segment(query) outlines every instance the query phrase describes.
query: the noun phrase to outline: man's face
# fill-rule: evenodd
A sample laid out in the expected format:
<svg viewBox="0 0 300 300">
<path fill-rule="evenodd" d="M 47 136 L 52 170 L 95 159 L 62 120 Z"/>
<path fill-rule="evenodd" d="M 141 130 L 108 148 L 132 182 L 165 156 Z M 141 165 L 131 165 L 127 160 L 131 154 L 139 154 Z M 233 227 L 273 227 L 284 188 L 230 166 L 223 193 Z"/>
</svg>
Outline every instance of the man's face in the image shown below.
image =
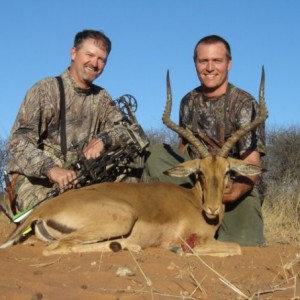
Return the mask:
<svg viewBox="0 0 300 300">
<path fill-rule="evenodd" d="M 195 64 L 198 77 L 207 96 L 218 96 L 225 93 L 227 88 L 228 82 L 228 72 L 231 67 L 231 59 L 228 58 L 226 48 L 224 44 L 219 42 L 212 44 L 199 44 L 196 50 L 196 55 Z"/>
<path fill-rule="evenodd" d="M 72 62 L 71 65 L 70 72 L 73 78 L 81 88 L 87 88 L 103 71 L 105 67 L 108 55 L 103 46 L 100 42 L 93 39 L 86 39 L 79 48 L 71 48 L 71 58 Z"/>
</svg>

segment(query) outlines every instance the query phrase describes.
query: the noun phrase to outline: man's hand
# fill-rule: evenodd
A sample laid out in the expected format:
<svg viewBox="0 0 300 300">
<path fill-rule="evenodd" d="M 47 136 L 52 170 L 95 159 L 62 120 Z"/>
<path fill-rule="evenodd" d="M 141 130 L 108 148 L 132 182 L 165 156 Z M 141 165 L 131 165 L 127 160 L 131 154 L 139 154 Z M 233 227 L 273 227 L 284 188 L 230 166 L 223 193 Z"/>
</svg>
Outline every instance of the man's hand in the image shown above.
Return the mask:
<svg viewBox="0 0 300 300">
<path fill-rule="evenodd" d="M 73 170 L 66 169 L 59 167 L 53 167 L 48 173 L 48 177 L 50 181 L 57 184 L 60 190 L 60 192 L 63 192 L 74 187 L 78 182 L 77 180 L 74 180 L 77 176 L 75 171 Z"/>
<path fill-rule="evenodd" d="M 100 156 L 101 153 L 104 149 L 104 144 L 102 140 L 96 139 L 92 139 L 88 145 L 83 149 L 84 156 L 88 159 L 94 159 Z"/>
<path fill-rule="evenodd" d="M 223 203 L 227 203 L 236 201 L 238 200 L 252 189 L 259 176 L 255 175 L 256 176 L 243 176 L 241 175 L 236 177 L 234 181 L 227 187 L 225 189 L 223 197 Z M 251 151 L 253 152 L 248 152 L 241 155 L 242 160 L 243 159 L 250 164 L 260 166 L 261 164 L 260 154 L 256 151 Z"/>
</svg>

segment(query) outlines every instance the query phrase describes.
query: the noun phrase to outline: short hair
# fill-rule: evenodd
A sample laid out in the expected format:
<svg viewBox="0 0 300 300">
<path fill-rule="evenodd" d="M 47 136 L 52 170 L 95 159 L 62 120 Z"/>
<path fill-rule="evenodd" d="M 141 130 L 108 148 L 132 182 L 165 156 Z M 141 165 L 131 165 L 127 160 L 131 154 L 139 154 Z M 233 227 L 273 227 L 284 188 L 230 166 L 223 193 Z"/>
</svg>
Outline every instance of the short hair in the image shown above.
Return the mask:
<svg viewBox="0 0 300 300">
<path fill-rule="evenodd" d="M 79 32 L 75 35 L 74 42 L 74 48 L 79 49 L 84 41 L 88 39 L 93 39 L 98 41 L 102 44 L 105 51 L 109 54 L 111 50 L 111 42 L 109 38 L 101 31 L 91 30 L 84 30 L 80 32 Z"/>
<path fill-rule="evenodd" d="M 225 47 L 227 51 L 226 55 L 230 61 L 232 58 L 231 53 L 231 49 L 229 43 L 223 38 L 217 35 L 210 35 L 204 37 L 198 41 L 194 49 L 194 61 L 196 61 L 196 50 L 200 43 L 201 44 L 214 44 L 219 42 L 224 44 Z"/>
</svg>

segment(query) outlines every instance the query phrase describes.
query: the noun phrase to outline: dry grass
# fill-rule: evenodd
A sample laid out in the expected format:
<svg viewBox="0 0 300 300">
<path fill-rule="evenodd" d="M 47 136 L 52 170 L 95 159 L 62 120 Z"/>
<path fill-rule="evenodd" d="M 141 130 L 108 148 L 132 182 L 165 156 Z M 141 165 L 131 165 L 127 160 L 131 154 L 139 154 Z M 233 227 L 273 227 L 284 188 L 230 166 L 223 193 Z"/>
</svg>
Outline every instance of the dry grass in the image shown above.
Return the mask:
<svg viewBox="0 0 300 300">
<path fill-rule="evenodd" d="M 282 183 L 281 185 L 275 184 L 268 187 L 263 208 L 263 213 L 265 225 L 265 235 L 268 242 L 276 242 L 295 245 L 296 246 L 300 246 L 300 186 L 290 183 L 285 186 Z"/>
</svg>

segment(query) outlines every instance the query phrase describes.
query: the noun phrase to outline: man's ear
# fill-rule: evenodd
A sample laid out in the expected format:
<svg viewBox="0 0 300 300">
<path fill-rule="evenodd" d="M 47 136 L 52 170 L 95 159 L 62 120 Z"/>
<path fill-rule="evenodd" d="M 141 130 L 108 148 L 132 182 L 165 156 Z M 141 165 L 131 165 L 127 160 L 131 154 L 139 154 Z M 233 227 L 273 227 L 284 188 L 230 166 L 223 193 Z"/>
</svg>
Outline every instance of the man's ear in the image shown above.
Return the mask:
<svg viewBox="0 0 300 300">
<path fill-rule="evenodd" d="M 72 47 L 70 51 L 71 61 L 75 61 L 74 60 L 76 56 L 76 54 L 77 52 L 75 47 Z"/>
<path fill-rule="evenodd" d="M 229 72 L 232 67 L 232 59 L 230 58 L 228 62 L 228 66 L 227 69 Z"/>
</svg>

